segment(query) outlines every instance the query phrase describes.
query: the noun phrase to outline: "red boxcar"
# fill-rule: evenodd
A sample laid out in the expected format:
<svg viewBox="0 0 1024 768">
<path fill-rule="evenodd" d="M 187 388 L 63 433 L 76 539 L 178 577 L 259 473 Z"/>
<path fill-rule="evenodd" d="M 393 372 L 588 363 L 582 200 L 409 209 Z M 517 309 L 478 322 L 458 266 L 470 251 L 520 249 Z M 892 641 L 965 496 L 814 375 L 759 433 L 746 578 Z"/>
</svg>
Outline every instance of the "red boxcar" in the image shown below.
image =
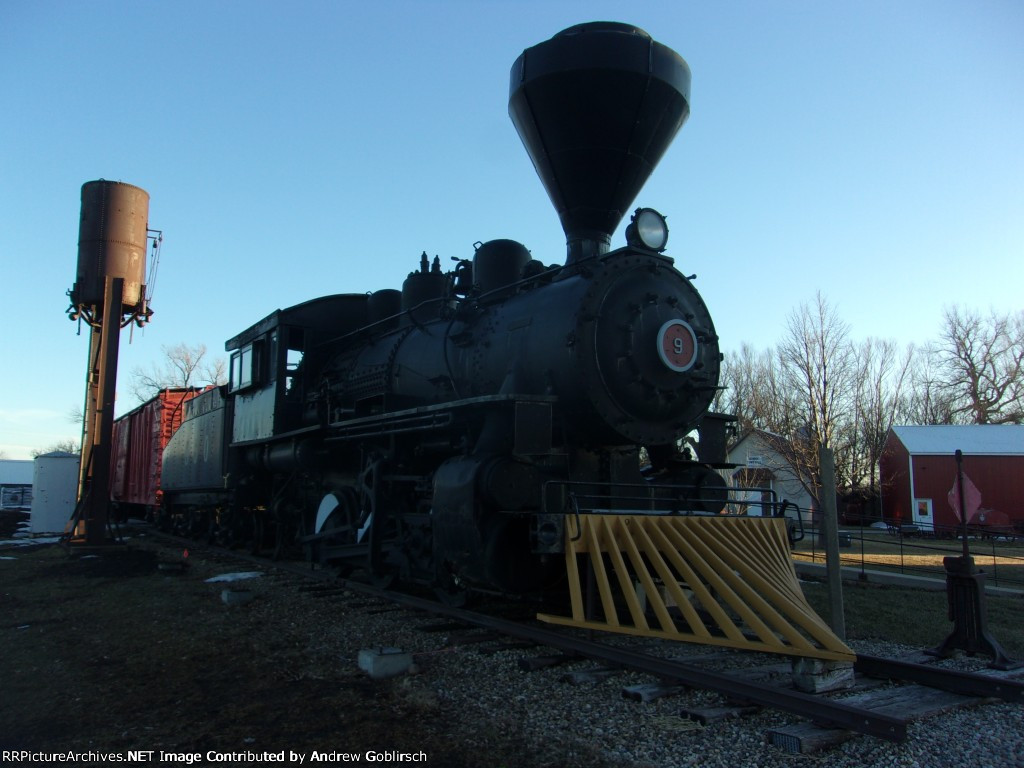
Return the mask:
<svg viewBox="0 0 1024 768">
<path fill-rule="evenodd" d="M 112 447 L 111 470 L 111 500 L 115 519 L 124 519 L 129 516 L 142 517 L 150 515 L 160 504 L 160 482 L 163 451 L 171 437 L 181 424 L 184 412 L 183 403 L 200 392 L 193 388 L 169 388 L 161 391 L 153 398 L 115 420 Z"/>
</svg>

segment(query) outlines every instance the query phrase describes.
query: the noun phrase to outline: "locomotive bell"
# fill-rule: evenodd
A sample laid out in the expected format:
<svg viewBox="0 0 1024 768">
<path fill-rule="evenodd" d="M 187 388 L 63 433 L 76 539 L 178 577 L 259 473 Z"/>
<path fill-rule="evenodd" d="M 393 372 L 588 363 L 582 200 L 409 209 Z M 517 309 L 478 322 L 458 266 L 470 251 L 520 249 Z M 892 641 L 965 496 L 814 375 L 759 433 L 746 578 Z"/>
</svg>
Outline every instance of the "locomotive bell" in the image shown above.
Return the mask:
<svg viewBox="0 0 1024 768">
<path fill-rule="evenodd" d="M 570 27 L 544 42 L 525 50 L 511 68 L 509 114 L 558 213 L 567 238 L 568 262 L 609 251 L 610 237 L 689 114 L 690 70 L 683 58 L 635 26 L 611 22 L 595 22 Z"/>
</svg>

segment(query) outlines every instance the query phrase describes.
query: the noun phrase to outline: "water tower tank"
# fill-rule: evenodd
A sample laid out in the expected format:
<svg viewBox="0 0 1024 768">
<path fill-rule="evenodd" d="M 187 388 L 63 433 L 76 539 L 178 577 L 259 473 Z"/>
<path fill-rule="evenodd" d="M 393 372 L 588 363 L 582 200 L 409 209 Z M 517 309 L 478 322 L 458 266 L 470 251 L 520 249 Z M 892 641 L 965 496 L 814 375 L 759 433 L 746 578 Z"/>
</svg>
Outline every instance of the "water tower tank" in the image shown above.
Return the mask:
<svg viewBox="0 0 1024 768">
<path fill-rule="evenodd" d="M 128 313 L 139 304 L 144 283 L 147 240 L 149 194 L 142 189 L 129 184 L 102 180 L 86 182 L 81 189 L 81 212 L 76 282 L 70 295 L 74 305 L 102 305 L 104 300 L 105 277 L 124 278 L 123 306 Z"/>
</svg>

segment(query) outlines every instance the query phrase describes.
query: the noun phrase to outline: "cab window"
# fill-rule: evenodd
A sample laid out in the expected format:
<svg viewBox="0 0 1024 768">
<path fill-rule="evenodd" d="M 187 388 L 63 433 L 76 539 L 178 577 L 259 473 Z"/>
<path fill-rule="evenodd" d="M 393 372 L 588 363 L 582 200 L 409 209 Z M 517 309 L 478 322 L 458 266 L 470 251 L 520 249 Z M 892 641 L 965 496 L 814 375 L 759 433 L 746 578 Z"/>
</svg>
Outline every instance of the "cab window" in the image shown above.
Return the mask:
<svg viewBox="0 0 1024 768">
<path fill-rule="evenodd" d="M 236 391 L 247 388 L 259 383 L 258 371 L 259 367 L 259 346 L 257 342 L 253 342 L 232 353 L 231 358 L 231 391 Z"/>
</svg>

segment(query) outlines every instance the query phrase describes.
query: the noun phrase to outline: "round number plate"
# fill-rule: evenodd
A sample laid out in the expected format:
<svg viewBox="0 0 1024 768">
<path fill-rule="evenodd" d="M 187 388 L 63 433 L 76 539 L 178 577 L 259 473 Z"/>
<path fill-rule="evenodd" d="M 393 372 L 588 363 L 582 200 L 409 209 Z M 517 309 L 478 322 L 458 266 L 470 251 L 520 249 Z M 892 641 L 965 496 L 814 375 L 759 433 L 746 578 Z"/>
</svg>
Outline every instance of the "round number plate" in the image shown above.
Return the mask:
<svg viewBox="0 0 1024 768">
<path fill-rule="evenodd" d="M 670 369 L 677 372 L 685 372 L 693 366 L 697 358 L 697 341 L 695 333 L 689 324 L 681 320 L 670 320 L 662 325 L 657 335 L 658 354 L 663 363 Z"/>
</svg>

